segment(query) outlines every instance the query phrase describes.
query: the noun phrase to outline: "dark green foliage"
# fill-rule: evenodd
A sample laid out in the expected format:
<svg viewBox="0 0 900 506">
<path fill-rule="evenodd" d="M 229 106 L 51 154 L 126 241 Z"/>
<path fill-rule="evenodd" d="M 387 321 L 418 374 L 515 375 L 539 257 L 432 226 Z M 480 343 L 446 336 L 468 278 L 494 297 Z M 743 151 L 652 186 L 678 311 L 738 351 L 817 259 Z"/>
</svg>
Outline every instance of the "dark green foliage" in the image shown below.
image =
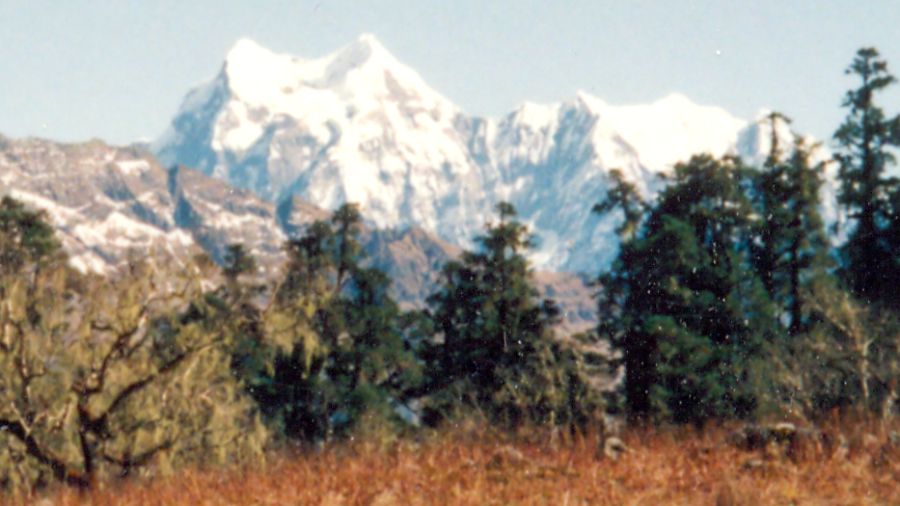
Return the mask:
<svg viewBox="0 0 900 506">
<path fill-rule="evenodd" d="M 255 271 L 257 267 L 255 259 L 247 252 L 242 244 L 231 244 L 226 249 L 224 260 L 223 273 L 229 281 L 235 281 L 237 277 L 243 274 L 251 274 Z"/>
<path fill-rule="evenodd" d="M 536 289 L 531 285 L 529 266 L 522 253 L 533 243 L 526 227 L 515 220 L 515 209 L 506 202 L 497 206 L 500 221 L 495 224 L 488 224 L 485 235 L 478 237 L 479 251 L 465 252 L 460 260 L 447 263 L 442 270 L 442 287 L 428 299 L 438 337 L 424 352 L 428 369 L 427 392 L 431 394 L 426 414 L 427 420 L 433 423 L 470 409 L 480 411 L 491 419 L 509 425 L 516 425 L 524 422 L 571 424 L 584 423 L 598 405 L 584 376 L 580 355 L 575 348 L 553 338 L 552 327 L 558 320 L 558 309 L 551 300 L 538 301 Z"/>
<path fill-rule="evenodd" d="M 345 205 L 335 212 L 330 222 L 315 222 L 303 236 L 289 242 L 286 248 L 289 258 L 284 278 L 276 288 L 266 319 L 268 344 L 271 354 L 267 367 L 259 369 L 247 382 L 267 416 L 278 423 L 288 437 L 309 440 L 318 440 L 348 433 L 368 413 L 386 419 L 394 419 L 393 406 L 416 381 L 419 366 L 404 338 L 404 327 L 400 310 L 389 294 L 390 280 L 379 270 L 362 266 L 364 260 L 358 240 L 361 217 L 355 205 Z"/>
<path fill-rule="evenodd" d="M 840 345 L 828 337 L 818 303 L 822 299 L 840 296 L 840 289 L 831 272 L 833 265 L 828 252 L 828 241 L 820 211 L 820 194 L 824 164 L 811 165 L 810 158 L 811 149 L 800 136 L 793 134 L 793 146 L 779 146 L 778 128 L 786 129 L 790 121 L 780 113 L 772 113 L 767 118 L 772 136 L 770 152 L 763 166 L 751 174 L 753 184 L 750 188 L 755 210 L 759 217 L 752 229 L 753 239 L 750 243 L 752 263 L 774 305 L 774 314 L 780 339 L 767 343 L 765 367 L 771 384 L 773 406 L 780 411 L 807 416 L 836 405 L 823 399 L 831 394 L 833 385 L 847 380 L 831 373 L 835 369 L 821 366 L 839 353 Z"/>
<path fill-rule="evenodd" d="M 24 205 L 8 196 L 4 196 L 0 201 L 0 275 L 8 275 L 18 271 L 27 264 L 35 264 L 44 259 L 51 257 L 61 249 L 54 236 L 52 227 L 46 222 L 44 213 L 27 210 Z"/>
<path fill-rule="evenodd" d="M 888 175 L 887 171 L 896 162 L 891 150 L 900 146 L 900 116 L 888 117 L 875 101 L 877 95 L 896 82 L 875 48 L 863 48 L 858 51 L 854 60 L 846 72 L 860 79 L 860 86 L 847 92 L 843 104 L 849 114 L 833 136 L 840 148 L 836 158 L 840 165 L 839 176 L 841 184 L 839 200 L 854 223 L 847 242 L 841 249 L 843 260 L 843 275 L 853 292 L 865 302 L 885 304 L 895 310 L 900 309 L 900 292 L 896 289 L 900 284 L 900 266 L 896 252 L 900 246 L 900 224 L 897 219 L 900 197 L 897 178 Z"/>
<path fill-rule="evenodd" d="M 820 212 L 819 194 L 822 184 L 823 164 L 812 166 L 810 159 L 810 149 L 801 137 L 796 135 L 792 151 L 786 157 L 778 143 L 777 130 L 780 122 L 790 122 L 782 114 L 773 113 L 768 117 L 772 134 L 770 153 L 763 167 L 753 175 L 754 183 L 752 190 L 755 210 L 761 219 L 756 221 L 754 233 L 758 240 L 750 243 L 753 265 L 776 308 L 778 320 L 786 323 L 787 334 L 794 336 L 809 329 L 812 323 L 805 300 L 811 286 L 829 276 L 828 271 L 831 264 L 828 254 L 827 238 Z"/>
<path fill-rule="evenodd" d="M 780 267 L 784 260 L 786 245 L 785 232 L 790 226 L 793 214 L 785 203 L 791 194 L 796 192 L 796 184 L 789 177 L 789 166 L 784 161 L 784 151 L 780 145 L 778 131 L 780 124 L 788 125 L 791 121 L 779 112 L 771 112 L 767 118 L 770 130 L 770 150 L 763 167 L 755 176 L 753 191 L 754 202 L 757 212 L 761 217 L 756 226 L 756 232 L 759 239 L 758 243 L 751 243 L 754 266 L 771 297 L 776 298 L 777 294 L 786 283 L 784 279 L 779 279 Z"/>
<path fill-rule="evenodd" d="M 676 166 L 674 177 L 632 240 L 624 242 L 619 256 L 609 272 L 600 278 L 600 333 L 610 339 L 625 368 L 625 392 L 628 411 L 633 417 L 662 416 L 681 422 L 752 415 L 762 399 L 756 367 L 763 344 L 773 338 L 773 309 L 761 284 L 749 266 L 747 251 L 748 229 L 752 220 L 752 209 L 742 187 L 747 173 L 736 160 L 718 160 L 703 155 Z"/>
<path fill-rule="evenodd" d="M 274 350 L 267 344 L 263 309 L 259 308 L 258 299 L 265 292 L 265 286 L 254 282 L 253 278 L 257 268 L 256 261 L 241 244 L 232 244 L 227 247 L 222 268 L 226 282 L 208 299 L 211 306 L 219 309 L 231 353 L 231 367 L 236 377 L 240 379 L 248 393 L 255 395 L 258 390 L 268 386 L 264 374 L 274 355 Z"/>
<path fill-rule="evenodd" d="M 630 241 L 636 234 L 647 209 L 635 185 L 625 180 L 620 169 L 612 169 L 609 174 L 611 180 L 606 199 L 594 206 L 592 212 L 600 214 L 611 212 L 617 209 L 621 210 L 623 215 L 622 223 L 616 230 L 622 241 Z"/>
<path fill-rule="evenodd" d="M 888 174 L 895 161 L 893 152 L 900 144 L 900 115 L 889 119 L 875 101 L 876 96 L 896 81 L 874 48 L 862 48 L 846 72 L 860 79 L 860 88 L 848 91 L 843 103 L 849 114 L 834 135 L 840 149 L 835 157 L 839 164 L 840 191 L 838 197 L 851 222 L 847 241 L 840 249 L 840 273 L 852 293 L 843 292 L 836 281 L 820 274 L 822 262 L 808 249 L 805 282 L 799 292 L 806 318 L 796 339 L 782 349 L 774 362 L 781 366 L 780 385 L 807 416 L 819 416 L 827 410 L 855 406 L 890 417 L 897 403 L 899 335 L 897 331 L 896 312 L 900 307 L 896 287 L 900 280 L 900 265 L 897 254 L 900 243 L 900 223 L 896 216 L 900 208 L 900 190 L 897 179 Z"/>
</svg>

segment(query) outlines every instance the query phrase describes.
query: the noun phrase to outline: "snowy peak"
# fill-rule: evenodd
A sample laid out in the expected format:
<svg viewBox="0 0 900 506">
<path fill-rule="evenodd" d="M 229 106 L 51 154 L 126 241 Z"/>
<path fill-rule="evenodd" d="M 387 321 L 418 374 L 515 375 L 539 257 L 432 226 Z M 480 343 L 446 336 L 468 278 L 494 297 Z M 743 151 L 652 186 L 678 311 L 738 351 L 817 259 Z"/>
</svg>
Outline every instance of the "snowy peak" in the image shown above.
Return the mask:
<svg viewBox="0 0 900 506">
<path fill-rule="evenodd" d="M 230 92 L 242 99 L 260 105 L 266 104 L 280 98 L 274 91 L 287 91 L 284 87 L 289 87 L 305 80 L 312 74 L 318 74 L 317 70 L 310 69 L 308 63 L 289 55 L 276 53 L 250 39 L 240 39 L 227 54 L 219 77 L 226 82 Z"/>
<path fill-rule="evenodd" d="M 249 39 L 240 39 L 227 54 L 223 68 L 223 74 L 232 92 L 243 100 L 255 105 L 276 106 L 291 101 L 293 95 L 315 90 L 337 92 L 347 98 L 370 98 L 381 99 L 386 97 L 401 98 L 405 95 L 437 96 L 436 92 L 430 89 L 416 72 L 399 61 L 371 34 L 363 34 L 353 42 L 334 52 L 321 58 L 307 59 L 276 53 Z M 399 93 L 393 88 L 401 88 L 406 93 Z"/>
<path fill-rule="evenodd" d="M 353 46 L 362 47 L 371 50 L 386 53 L 388 52 L 374 34 L 366 32 L 359 35 L 354 43 L 350 44 Z"/>
<path fill-rule="evenodd" d="M 699 105 L 680 93 L 672 93 L 649 104 L 613 106 L 585 92 L 579 92 L 576 102 L 589 110 L 619 135 L 638 153 L 641 163 L 653 172 L 666 172 L 677 162 L 687 160 L 692 154 L 705 153 L 721 156 L 734 149 L 736 134 L 746 126 L 746 121 L 736 118 L 720 107 Z"/>
<path fill-rule="evenodd" d="M 657 100 L 652 104 L 655 108 L 670 111 L 688 111 L 693 110 L 700 106 L 683 94 L 677 92 L 673 92 Z"/>
<path fill-rule="evenodd" d="M 610 169 L 618 169 L 649 198 L 663 185 L 659 176 L 696 153 L 721 154 L 759 152 L 747 123 L 720 108 L 698 104 L 677 92 L 645 105 L 613 105 L 582 90 L 567 101 L 546 105 L 527 102 L 499 119 L 470 116 L 426 84 L 416 71 L 397 60 L 373 35 L 365 34 L 332 53 L 312 59 L 277 54 L 250 40 L 239 40 L 228 54 L 221 74 L 188 95 L 168 131 L 153 148 L 164 164 L 183 163 L 278 203 L 297 196 L 330 210 L 345 202 L 357 202 L 368 220 L 377 227 L 420 227 L 455 245 L 468 246 L 493 214 L 493 205 L 502 200 L 511 202 L 539 238 L 540 249 L 532 258 L 539 268 L 593 272 L 616 254 L 615 216 L 597 217 L 589 209 L 607 193 Z"/>
<path fill-rule="evenodd" d="M 262 60 L 269 60 L 270 62 L 278 58 L 278 55 L 249 38 L 242 38 L 237 41 L 228 52 L 225 59 L 225 65 L 231 68 L 239 67 L 248 62 L 254 62 Z"/>
<path fill-rule="evenodd" d="M 383 46 L 374 35 L 366 33 L 361 35 L 354 41 L 340 50 L 331 57 L 334 64 L 337 68 L 357 68 L 362 67 L 368 64 L 386 70 L 391 67 L 398 66 L 399 62 Z"/>
<path fill-rule="evenodd" d="M 288 55 L 275 53 L 252 40 L 246 38 L 240 40 L 229 50 L 224 61 L 220 77 L 227 85 L 231 92 L 249 101 L 263 103 L 268 101 L 273 97 L 260 94 L 274 88 L 280 88 L 291 84 L 301 77 L 297 71 L 298 61 Z"/>
<path fill-rule="evenodd" d="M 557 122 L 560 109 L 560 104 L 543 104 L 527 101 L 519 106 L 516 110 L 509 114 L 505 120 L 509 124 L 517 124 L 519 127 L 537 131 L 545 128 Z"/>
<path fill-rule="evenodd" d="M 228 171 L 213 160 L 217 152 L 231 152 L 241 162 L 264 137 L 269 126 L 285 121 L 304 124 L 305 130 L 320 143 L 335 142 L 338 133 L 347 132 L 350 124 L 378 122 L 377 128 L 366 128 L 367 136 L 387 135 L 410 124 L 444 122 L 452 121 L 458 112 L 454 105 L 425 84 L 417 73 L 394 58 L 373 35 L 366 34 L 344 47 L 321 58 L 305 59 L 274 52 L 249 39 L 240 39 L 228 53 L 220 74 L 209 82 L 191 91 L 184 101 L 169 131 L 153 146 L 164 163 L 184 163 L 195 166 L 208 173 L 223 173 Z M 214 151 L 198 153 L 199 143 Z"/>
</svg>

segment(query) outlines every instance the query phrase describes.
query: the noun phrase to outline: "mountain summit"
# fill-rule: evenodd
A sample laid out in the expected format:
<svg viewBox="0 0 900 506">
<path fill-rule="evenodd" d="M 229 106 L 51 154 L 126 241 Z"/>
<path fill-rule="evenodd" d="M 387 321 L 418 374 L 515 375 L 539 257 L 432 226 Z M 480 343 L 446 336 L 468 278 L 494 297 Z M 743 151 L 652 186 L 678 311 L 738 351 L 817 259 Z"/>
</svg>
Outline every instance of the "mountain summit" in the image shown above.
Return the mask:
<svg viewBox="0 0 900 506">
<path fill-rule="evenodd" d="M 701 106 L 676 93 L 648 105 L 613 106 L 582 91 L 569 101 L 548 105 L 526 103 L 502 118 L 481 118 L 467 114 L 429 86 L 414 70 L 400 62 L 372 35 L 365 35 L 325 57 L 308 59 L 275 53 L 248 39 L 239 40 L 229 52 L 217 77 L 189 92 L 166 133 L 153 146 L 164 165 L 185 164 L 279 203 L 296 195 L 330 210 L 347 201 L 359 203 L 365 217 L 378 227 L 419 226 L 450 242 L 465 246 L 480 232 L 495 203 L 504 200 L 512 202 L 537 235 L 539 247 L 532 258 L 541 269 L 596 272 L 613 258 L 616 252 L 615 217 L 598 218 L 589 212 L 593 204 L 605 196 L 609 169 L 619 168 L 649 196 L 660 187 L 659 175 L 696 152 L 722 155 L 754 144 L 737 141 L 747 136 L 748 123 L 717 107 Z"/>
</svg>

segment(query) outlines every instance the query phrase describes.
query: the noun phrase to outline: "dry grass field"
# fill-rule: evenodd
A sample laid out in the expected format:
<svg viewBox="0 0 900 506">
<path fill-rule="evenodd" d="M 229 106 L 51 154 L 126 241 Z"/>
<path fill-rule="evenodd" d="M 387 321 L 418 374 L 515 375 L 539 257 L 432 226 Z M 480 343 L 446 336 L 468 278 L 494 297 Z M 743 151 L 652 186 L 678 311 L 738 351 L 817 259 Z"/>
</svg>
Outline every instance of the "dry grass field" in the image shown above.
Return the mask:
<svg viewBox="0 0 900 506">
<path fill-rule="evenodd" d="M 651 431 L 631 430 L 621 436 L 629 449 L 617 459 L 597 455 L 597 437 L 585 437 L 572 440 L 544 435 L 512 436 L 492 435 L 470 427 L 414 438 L 389 441 L 373 438 L 344 443 L 319 452 L 272 458 L 270 462 L 251 468 L 223 470 L 188 470 L 166 478 L 108 484 L 86 494 L 63 490 L 23 501 L 27 504 L 144 506 L 149 505 L 516 505 L 546 504 L 557 505 L 755 505 L 759 504 L 866 505 L 900 505 L 900 451 L 890 444 L 889 427 L 858 424 L 849 430 L 844 426 L 842 444 L 829 449 L 814 444 L 791 453 L 786 447 L 772 447 L 757 451 L 740 451 L 727 443 L 729 430 L 722 428 L 699 433 L 689 429 Z"/>
</svg>

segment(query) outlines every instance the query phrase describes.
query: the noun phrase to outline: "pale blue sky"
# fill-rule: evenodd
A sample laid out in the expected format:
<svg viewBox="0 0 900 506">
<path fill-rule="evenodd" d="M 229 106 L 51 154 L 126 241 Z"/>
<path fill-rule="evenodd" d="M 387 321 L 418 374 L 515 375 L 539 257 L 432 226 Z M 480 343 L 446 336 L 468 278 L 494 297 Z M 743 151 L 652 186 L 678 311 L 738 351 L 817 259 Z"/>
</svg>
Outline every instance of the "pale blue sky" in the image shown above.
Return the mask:
<svg viewBox="0 0 900 506">
<path fill-rule="evenodd" d="M 249 37 L 277 51 L 308 57 L 320 56 L 346 44 L 362 32 L 373 32 L 396 57 L 418 70 L 426 81 L 471 114 L 498 116 L 526 100 L 549 102 L 569 99 L 581 88 L 614 104 L 652 101 L 676 90 L 700 103 L 718 105 L 746 119 L 763 107 L 778 109 L 794 118 L 797 129 L 829 138 L 844 113 L 838 106 L 844 91 L 854 83 L 842 74 L 858 46 L 876 45 L 893 70 L 900 75 L 900 3 L 895 0 L 745 1 L 458 0 L 450 1 L 259 0 L 255 1 L 159 0 L 0 0 L 0 133 L 17 137 L 32 135 L 70 141 L 96 137 L 123 144 L 141 137 L 154 138 L 162 132 L 189 88 L 215 75 L 228 48 L 240 37 Z M 900 112 L 900 92 L 894 91 L 882 101 L 889 112 Z"/>
</svg>

